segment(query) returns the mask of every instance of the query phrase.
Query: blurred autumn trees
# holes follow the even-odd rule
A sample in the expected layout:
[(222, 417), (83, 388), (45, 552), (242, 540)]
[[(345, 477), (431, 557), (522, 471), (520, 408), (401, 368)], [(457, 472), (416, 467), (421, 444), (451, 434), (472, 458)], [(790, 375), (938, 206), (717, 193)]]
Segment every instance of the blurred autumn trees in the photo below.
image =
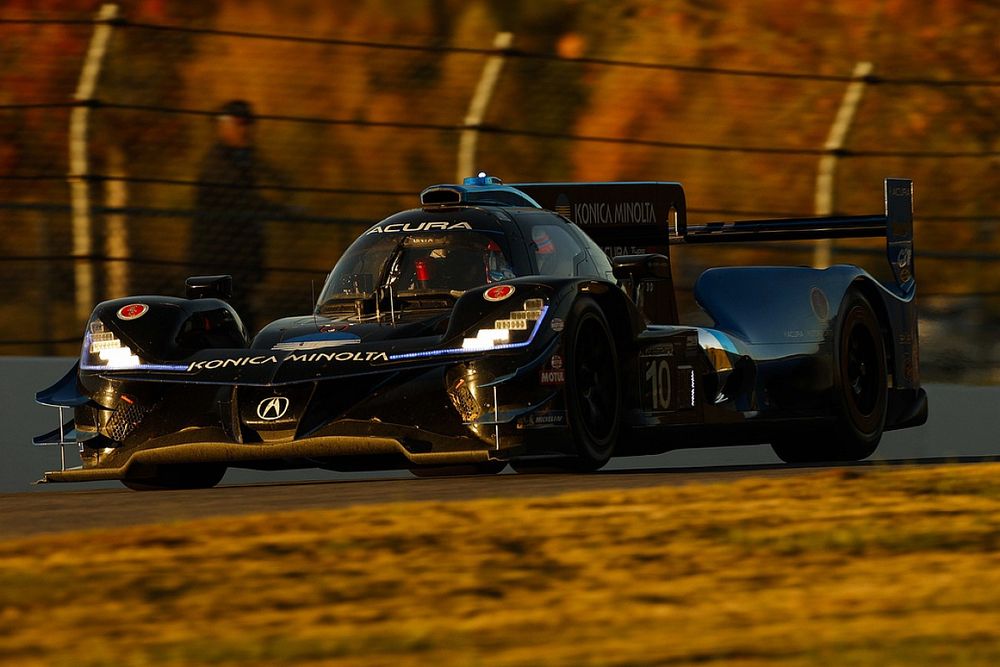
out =
[[(506, 61), (479, 140), (478, 165), (508, 180), (680, 180), (685, 184), (694, 222), (758, 213), (811, 214), (817, 162), (855, 62), (872, 61), (875, 79), (866, 90), (838, 169), (836, 208), (845, 214), (880, 210), (884, 176), (910, 176), (916, 183), (918, 270), (926, 292), (1000, 292), (1000, 263), (921, 258), (921, 250), (1000, 254), (1000, 113), (999, 6), (978, 0), (791, 2), (682, 1), (370, 0), (351, 2), (228, 0), (192, 3), (134, 0), (119, 3), (126, 24), (115, 27), (96, 95), (112, 107), (93, 109), (90, 146), (94, 172), (106, 173), (110, 162), (127, 180), (128, 219), (132, 256), (183, 263), (197, 162), (212, 141), (208, 112), (230, 98), (248, 99), (263, 117), (257, 125), (258, 144), (278, 173), (269, 195), (298, 207), (303, 219), (275, 222), (269, 229), (268, 265), (313, 270), (318, 281), (362, 224), (414, 203), (422, 186), (455, 179), (457, 138), (486, 57), (497, 31), (512, 31), (514, 52)], [(13, 109), (9, 106), (71, 102), (99, 3), (81, 0), (7, 0), (1, 18), (83, 21), (79, 23), (0, 23), (0, 208), (4, 203), (67, 204), (67, 108)], [(5, 256), (66, 250), (67, 214), (0, 209)], [(275, 271), (269, 278), (273, 311), (307, 306), (306, 275)], [(148, 269), (132, 266), (134, 289), (177, 292), (184, 267)], [(747, 260), (747, 251), (713, 251), (711, 257), (691, 255), (689, 266)], [(38, 329), (36, 335), (72, 336), (78, 322)], [(790, 148), (790, 155), (717, 149)], [(618, 65), (608, 61), (686, 66), (672, 69)], [(992, 81), (993, 85), (941, 85), (958, 80)], [(741, 70), (794, 76), (743, 76)], [(383, 48), (338, 40), (415, 48)], [(807, 250), (793, 261), (810, 262)]]

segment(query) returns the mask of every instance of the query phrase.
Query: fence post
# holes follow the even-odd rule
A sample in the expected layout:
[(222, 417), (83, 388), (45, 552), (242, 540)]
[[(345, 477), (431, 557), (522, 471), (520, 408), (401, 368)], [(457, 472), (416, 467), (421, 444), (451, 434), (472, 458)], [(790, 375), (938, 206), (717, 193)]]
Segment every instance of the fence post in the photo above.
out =
[(509, 32), (498, 32), (492, 44), (498, 52), (487, 59), (464, 120), (464, 128), (461, 133), (458, 152), (456, 182), (461, 183), (464, 177), (474, 175), (477, 171), (475, 164), (479, 129), (495, 88), (505, 60), (504, 51), (511, 46), (513, 35)]
[(124, 151), (119, 146), (111, 146), (108, 151), (107, 171), (110, 179), (105, 182), (104, 199), (105, 206), (109, 211), (106, 216), (105, 241), (105, 253), (110, 259), (106, 267), (105, 291), (109, 298), (125, 297), (129, 292), (129, 244), (129, 239), (126, 215), (120, 211), (128, 204), (128, 188), (126, 180), (125, 161)]
[(75, 312), (77, 323), (81, 326), (87, 319), (95, 302), (94, 269), (90, 256), (93, 251), (93, 225), (90, 200), (90, 172), (88, 150), (88, 139), (90, 103), (94, 101), (94, 93), (112, 30), (111, 22), (118, 16), (118, 5), (108, 3), (101, 6), (96, 21), (96, 26), (83, 65), (74, 98), (77, 104), (71, 111), (69, 133), (69, 173), (68, 178), (71, 192), (73, 255), (79, 258), (74, 260), (75, 294)]
[[(838, 159), (864, 91), (868, 77), (874, 68), (872, 62), (857, 62), (852, 75), (852, 81), (848, 86), (828, 135), (824, 148), (826, 152), (819, 160), (814, 200), (815, 214), (821, 216), (833, 215), (835, 208), (835, 184)], [(831, 264), (833, 243), (831, 239), (824, 239), (817, 242), (814, 248), (813, 267), (824, 268)]]

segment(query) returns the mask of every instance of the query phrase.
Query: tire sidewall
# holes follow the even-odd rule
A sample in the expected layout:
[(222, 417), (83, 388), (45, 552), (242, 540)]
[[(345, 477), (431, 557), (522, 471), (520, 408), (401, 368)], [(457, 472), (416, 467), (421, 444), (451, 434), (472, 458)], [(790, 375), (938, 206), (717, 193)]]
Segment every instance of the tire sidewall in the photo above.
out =
[[(566, 404), (568, 421), (576, 450), (581, 463), (586, 468), (595, 469), (605, 464), (612, 455), (620, 429), (622, 417), (622, 387), (619, 369), (618, 354), (608, 322), (602, 311), (592, 299), (584, 298), (575, 303), (566, 327), (565, 350), (567, 360), (566, 385)], [(613, 370), (612, 376), (614, 381), (615, 403), (613, 419), (604, 437), (594, 436), (583, 417), (582, 396), (578, 386), (577, 369), (578, 352), (582, 330), (595, 324), (603, 334)]]
[[(888, 390), (886, 375), (886, 356), (885, 345), (878, 319), (869, 301), (858, 291), (850, 290), (845, 297), (836, 344), (835, 366), (837, 370), (836, 388), (841, 425), (847, 432), (843, 434), (859, 443), (877, 444), (883, 431), (886, 419)], [(875, 356), (873, 372), (877, 373), (877, 397), (871, 413), (865, 413), (858, 406), (852, 395), (849, 376), (849, 346), (851, 337), (859, 328), (867, 332), (874, 345)]]

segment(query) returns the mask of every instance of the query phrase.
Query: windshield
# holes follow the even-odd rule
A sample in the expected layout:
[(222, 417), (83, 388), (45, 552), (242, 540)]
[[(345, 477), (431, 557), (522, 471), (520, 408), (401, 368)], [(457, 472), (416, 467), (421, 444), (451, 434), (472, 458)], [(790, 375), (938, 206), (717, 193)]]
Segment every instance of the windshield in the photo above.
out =
[(355, 241), (336, 264), (325, 285), (317, 304), (318, 308), (375, 297), (387, 299), (391, 290), (393, 297), (416, 296), (430, 294), (447, 294), (455, 298), (468, 289), (514, 277), (503, 235), (461, 230), (455, 232), (405, 235), (393, 234), (369, 234)]

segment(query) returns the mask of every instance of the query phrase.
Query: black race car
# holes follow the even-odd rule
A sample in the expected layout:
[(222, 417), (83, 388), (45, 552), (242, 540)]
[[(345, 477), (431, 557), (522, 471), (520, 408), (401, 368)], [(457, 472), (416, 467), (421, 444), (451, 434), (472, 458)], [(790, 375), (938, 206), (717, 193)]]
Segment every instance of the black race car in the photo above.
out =
[[(86, 328), (80, 361), (59, 383), (36, 394), (40, 403), (74, 411), (73, 419), (34, 441), (38, 444), (78, 444), (83, 467), (45, 473), (45, 481), (121, 480), (129, 488), (186, 488), (214, 486), (229, 466), (271, 470), (312, 466), (336, 470), (408, 468), (418, 475), (551, 468), (596, 470), (614, 455), (652, 454), (699, 445), (770, 443), (784, 461), (858, 460), (873, 453), (884, 430), (923, 424), (928, 402), (919, 381), (910, 181), (885, 180), (885, 215), (731, 222), (688, 227), (681, 184), (664, 182), (505, 184), (484, 174), (457, 185), (436, 185), (421, 192), (421, 207), (393, 215), (370, 227), (349, 247), (330, 274), (312, 313), (274, 321), (251, 338), (227, 300), (232, 285), (228, 276), (195, 277), (187, 280), (187, 298), (142, 295), (98, 304)], [(695, 299), (715, 324), (707, 328), (679, 322), (669, 256), (671, 244), (885, 236), (894, 281), (884, 285), (857, 266), (712, 268), (694, 284)]]

